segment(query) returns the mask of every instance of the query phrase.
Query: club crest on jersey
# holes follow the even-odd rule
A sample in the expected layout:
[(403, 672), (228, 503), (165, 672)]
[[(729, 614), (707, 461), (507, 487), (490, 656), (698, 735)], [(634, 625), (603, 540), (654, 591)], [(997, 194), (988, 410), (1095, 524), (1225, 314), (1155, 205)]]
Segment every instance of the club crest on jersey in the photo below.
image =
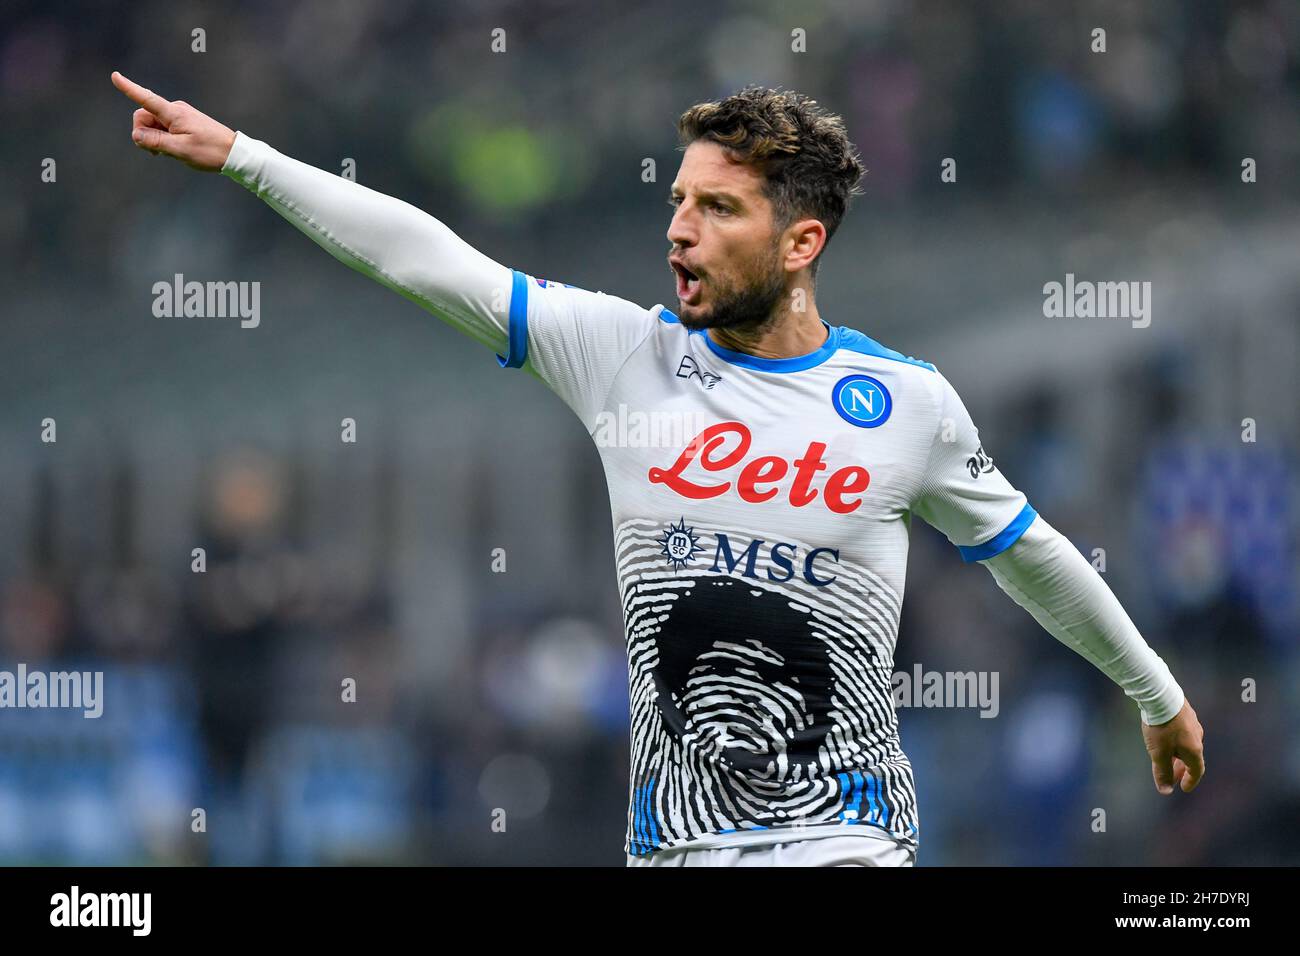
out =
[(874, 428), (886, 423), (892, 411), (892, 398), (886, 387), (879, 380), (864, 374), (853, 374), (840, 379), (832, 389), (832, 404), (841, 418), (853, 425), (865, 428)]

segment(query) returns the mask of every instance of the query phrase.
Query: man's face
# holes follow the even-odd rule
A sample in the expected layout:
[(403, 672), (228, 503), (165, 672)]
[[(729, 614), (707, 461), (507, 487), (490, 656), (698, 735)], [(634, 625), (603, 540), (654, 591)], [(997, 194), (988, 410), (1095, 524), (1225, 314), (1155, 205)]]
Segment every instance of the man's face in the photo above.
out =
[(787, 274), (782, 264), (780, 235), (775, 229), (773, 205), (762, 193), (763, 174), (749, 166), (728, 161), (723, 147), (711, 141), (698, 140), (687, 147), (676, 179), (671, 188), (671, 202), (676, 208), (666, 236), (672, 244), (668, 261), (676, 279), (680, 321), (689, 328), (752, 328), (767, 320), (785, 293)]

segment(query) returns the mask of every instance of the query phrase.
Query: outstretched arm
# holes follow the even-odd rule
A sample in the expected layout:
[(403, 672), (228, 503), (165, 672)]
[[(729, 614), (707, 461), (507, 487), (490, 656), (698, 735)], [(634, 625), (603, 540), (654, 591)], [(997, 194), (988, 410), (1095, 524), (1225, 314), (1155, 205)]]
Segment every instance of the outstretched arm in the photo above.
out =
[(999, 586), (1055, 637), (1094, 664), (1121, 687), (1141, 707), (1142, 728), (1157, 789), (1167, 795), (1177, 783), (1187, 792), (1194, 788), (1204, 773), (1201, 725), (1163, 660), (1147, 645), (1108, 586), (1072, 544), (1030, 506), (1024, 494), (1013, 487), (985, 451), (969, 413), (947, 380), (937, 372), (932, 380), (938, 424), (926, 468), (913, 505), (915, 512), (957, 544), (964, 560), (985, 563)]
[(221, 172), (253, 191), (293, 225), (341, 261), (413, 301), (498, 353), (512, 354), (509, 316), (513, 286), (524, 278), (474, 249), (438, 220), (411, 205), (281, 154), (265, 143), (232, 130), (183, 101), (170, 101), (115, 72), (112, 83), (139, 106), (133, 117), (132, 141), (145, 150), (177, 159), (200, 171)]
[(1107, 584), (1072, 544), (1039, 514), (1011, 547), (983, 561), (999, 586), (1054, 636), (1085, 658), (1118, 684), (1141, 708), (1143, 734), (1152, 763), (1153, 776), (1159, 793), (1168, 794), (1176, 784), (1186, 791), (1192, 790), (1204, 775), (1203, 732), (1195, 713), (1163, 660), (1146, 643)]

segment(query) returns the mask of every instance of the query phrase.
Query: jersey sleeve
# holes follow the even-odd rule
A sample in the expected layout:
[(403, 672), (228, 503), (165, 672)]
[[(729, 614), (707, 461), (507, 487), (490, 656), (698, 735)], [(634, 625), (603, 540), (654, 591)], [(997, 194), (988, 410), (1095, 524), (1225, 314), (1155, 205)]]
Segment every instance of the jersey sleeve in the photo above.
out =
[(574, 411), (591, 433), (596, 429), (597, 420), (615, 380), (625, 363), (661, 321), (655, 312), (619, 297), (533, 277), (516, 271), (513, 275), (510, 315), (509, 353), (498, 358), (503, 367), (520, 367), (538, 377)]
[(1185, 695), (1164, 660), (1147, 644), (1109, 587), (1078, 550), (1041, 516), (1024, 533), (1019, 542), (985, 563), (1000, 588), (1031, 614), (1050, 634), (1092, 663), (1118, 685), (1139, 706), (1142, 720), (1150, 726), (1162, 725), (1177, 716), (1185, 702)]
[(507, 348), (508, 320), (512, 271), (475, 249), (439, 220), (408, 203), (293, 158), (242, 132), (238, 132), (222, 173), (245, 187), (336, 259), (412, 301), (466, 335), (498, 352)]
[(407, 203), (282, 154), (268, 144), (238, 132), (222, 172), (252, 192), (338, 260), (425, 308), (448, 324), (495, 351), (502, 367), (524, 368), (542, 380), (578, 414), (590, 432), (617, 375), (627, 358), (659, 322), (657, 313), (620, 298), (534, 278), (499, 263), (470, 246), (442, 222)]
[(939, 393), (936, 402), (938, 418), (927, 461), (910, 510), (941, 532), (958, 548), (965, 562), (981, 561), (999, 554), (1014, 544), (1034, 520), (1036, 513), (1023, 494), (996, 468), (991, 457), (982, 446), (978, 431), (960, 398), (946, 378), (936, 372)]

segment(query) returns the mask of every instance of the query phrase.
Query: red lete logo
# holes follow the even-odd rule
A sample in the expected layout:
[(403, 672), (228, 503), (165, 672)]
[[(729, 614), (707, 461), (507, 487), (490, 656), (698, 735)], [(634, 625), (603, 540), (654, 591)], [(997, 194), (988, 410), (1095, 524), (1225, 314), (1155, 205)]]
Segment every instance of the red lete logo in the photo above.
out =
[[(696, 461), (700, 472), (716, 474), (733, 470), (746, 458), (752, 443), (752, 433), (742, 422), (730, 421), (712, 425), (702, 431), (689, 443), (669, 470), (653, 467), (648, 472), (649, 482), (664, 485), (681, 496), (697, 500), (716, 498), (732, 489), (731, 479), (707, 484), (704, 474), (694, 481), (684, 475)], [(793, 461), (771, 455), (756, 457), (743, 464), (735, 481), (735, 492), (743, 501), (754, 503), (768, 501), (782, 492), (780, 486), (788, 474), (793, 476), (788, 491), (789, 503), (794, 507), (804, 507), (818, 498), (818, 489), (811, 486), (818, 472), (827, 470), (828, 466), (821, 456), (828, 446), (820, 442), (810, 442), (803, 456)], [(839, 514), (850, 514), (861, 505), (861, 494), (869, 487), (870, 475), (865, 467), (847, 466), (830, 474), (822, 489), (821, 500), (830, 511)], [(733, 435), (738, 441), (733, 449), (717, 457), (721, 449)]]

